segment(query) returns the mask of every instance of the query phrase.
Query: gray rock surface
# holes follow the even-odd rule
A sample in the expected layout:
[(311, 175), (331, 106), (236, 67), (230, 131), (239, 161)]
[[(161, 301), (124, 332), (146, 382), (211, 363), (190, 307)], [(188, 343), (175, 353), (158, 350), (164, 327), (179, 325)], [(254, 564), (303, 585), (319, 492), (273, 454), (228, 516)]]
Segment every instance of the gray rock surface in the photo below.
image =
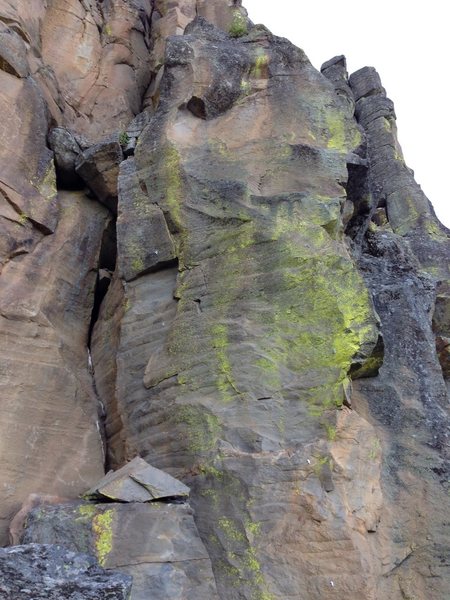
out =
[(125, 466), (116, 471), (111, 471), (92, 488), (85, 493), (84, 497), (88, 499), (105, 499), (128, 502), (147, 502), (167, 498), (186, 498), (189, 494), (189, 488), (185, 485), (168, 474), (151, 466), (139, 457), (136, 457)]
[(77, 175), (82, 178), (85, 183), (97, 199), (114, 213), (117, 213), (118, 178), (119, 170), (119, 166), (123, 159), (123, 154), (119, 139), (109, 139), (88, 148), (80, 154), (76, 162), (75, 169)]
[[(107, 294), (93, 333), (92, 351), (98, 390), (108, 411), (121, 417), (108, 443), (112, 457), (136, 453), (190, 485), (199, 531), (210, 554), (220, 597), (229, 599), (327, 597), (331, 572), (340, 594), (355, 598), (368, 595), (371, 584), (362, 574), (361, 555), (355, 541), (356, 531), (374, 529), (380, 514), (379, 456), (368, 466), (364, 447), (356, 460), (371, 481), (363, 484), (353, 470), (353, 491), (346, 489), (345, 454), (339, 455), (339, 468), (332, 455), (337, 426), (335, 406), (344, 402), (351, 365), (368, 361), (378, 338), (377, 320), (359, 274), (342, 240), (347, 156), (359, 147), (362, 137), (349, 108), (336, 95), (331, 84), (312, 67), (302, 51), (258, 27), (244, 38), (232, 38), (197, 19), (182, 37), (169, 38), (158, 106), (136, 145), (133, 176), (119, 197), (119, 215), (129, 218), (125, 229), (118, 221), (118, 263), (144, 266)], [(154, 209), (162, 211), (179, 264), (150, 271), (145, 256), (150, 246), (126, 246), (134, 229), (157, 227)], [(352, 421), (353, 439), (372, 438), (374, 433), (363, 419)], [(203, 99), (209, 113), (194, 115), (187, 105), (193, 96)], [(153, 234), (152, 241), (164, 256), (166, 238)], [(220, 105), (213, 102), (217, 78), (228, 83), (220, 88)], [(344, 547), (347, 559), (340, 575), (334, 570)], [(129, 212), (130, 199), (138, 198), (143, 210)], [(119, 302), (124, 311), (120, 321), (116, 316)], [(107, 379), (115, 373), (115, 386)]]
[(75, 171), (77, 161), (82, 151), (81, 147), (73, 133), (64, 128), (59, 127), (51, 130), (48, 136), (48, 140), (50, 147), (53, 151), (58, 183), (63, 188), (80, 188), (83, 184), (82, 180)]
[(8, 548), (0, 548), (0, 599), (7, 600), (129, 600), (131, 585), (131, 577), (125, 574), (106, 570), (100, 567), (92, 556), (71, 551), (59, 545), (37, 544), (30, 544)]
[(131, 600), (197, 600), (201, 598), (214, 600), (218, 598), (209, 557), (196, 529), (191, 508), (187, 505), (154, 502), (150, 504), (132, 503), (119, 503), (96, 504), (80, 503), (38, 507), (29, 514), (23, 541), (27, 543), (36, 542), (51, 544), (62, 544), (74, 551), (94, 554), (106, 569), (117, 569), (133, 577)]
[[(94, 553), (103, 564), (132, 571), (138, 600), (171, 598), (195, 600), (439, 600), (450, 597), (448, 530), (448, 391), (450, 387), (450, 238), (404, 161), (397, 137), (394, 109), (375, 70), (369, 66), (348, 77), (344, 56), (332, 58), (317, 73), (301, 50), (249, 21), (240, 0), (0, 1), (0, 407), (1, 472), (0, 537), (4, 543), (10, 518), (33, 491), (10, 526), (16, 541), (31, 506), (37, 506), (28, 541), (64, 541)], [(120, 468), (138, 455), (190, 487), (192, 507), (145, 502), (150, 496), (140, 483), (126, 479), (126, 495), (143, 503), (57, 504), (90, 488), (110, 469)], [(61, 165), (66, 157), (70, 174), (78, 151), (70, 135), (83, 151), (76, 161), (91, 194), (61, 189)], [(48, 148), (50, 128), (71, 132), (56, 153)]]

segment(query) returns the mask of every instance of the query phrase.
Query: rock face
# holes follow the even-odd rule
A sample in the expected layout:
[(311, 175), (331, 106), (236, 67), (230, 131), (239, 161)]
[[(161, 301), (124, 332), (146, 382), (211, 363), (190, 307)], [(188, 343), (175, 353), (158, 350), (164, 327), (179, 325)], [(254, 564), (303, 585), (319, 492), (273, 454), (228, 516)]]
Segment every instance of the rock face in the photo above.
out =
[[(132, 598), (219, 598), (223, 600), (405, 600), (439, 600), (450, 595), (448, 511), (449, 440), (450, 238), (406, 165), (397, 139), (394, 110), (374, 69), (367, 67), (348, 77), (344, 56), (332, 58), (317, 73), (301, 50), (250, 21), (238, 0), (132, 0), (45, 2), (0, 2), (0, 104), (3, 108), (0, 189), (0, 326), (2, 365), (0, 440), (3, 462), (0, 478), (2, 532), (30, 492), (76, 498), (109, 470), (139, 456), (190, 486), (192, 506), (161, 504), (67, 504), (34, 508), (23, 541), (66, 544), (73, 550), (93, 552), (107, 568), (122, 567), (134, 577)], [(108, 520), (108, 542), (99, 527)]]
[(44, 506), (35, 509), (29, 514), (23, 543), (32, 544), (38, 540), (46, 544), (61, 544), (75, 552), (83, 552), (95, 555), (102, 566), (109, 570), (116, 569), (131, 576), (133, 581), (131, 600), (165, 600), (169, 598), (175, 600), (218, 599), (209, 556), (198, 534), (190, 508), (183, 504), (166, 504), (155, 502), (150, 504), (128, 503), (89, 504), (85, 503)]
[(33, 544), (0, 549), (0, 598), (10, 600), (14, 598), (26, 600), (59, 600), (63, 598), (74, 600), (97, 600), (104, 598), (110, 600), (128, 600), (131, 587), (131, 578), (124, 574), (109, 572), (99, 567), (93, 558), (85, 554), (76, 553), (59, 546)]

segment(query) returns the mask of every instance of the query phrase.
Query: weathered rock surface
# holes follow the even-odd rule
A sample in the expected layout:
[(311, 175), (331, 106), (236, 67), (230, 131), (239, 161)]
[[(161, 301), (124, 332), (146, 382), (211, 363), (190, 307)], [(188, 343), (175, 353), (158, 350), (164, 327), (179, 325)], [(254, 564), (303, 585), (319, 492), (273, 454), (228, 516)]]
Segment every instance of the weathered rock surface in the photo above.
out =
[(201, 597), (210, 600), (218, 599), (209, 557), (196, 529), (191, 509), (186, 505), (154, 502), (150, 504), (132, 503), (119, 503), (97, 504), (81, 503), (38, 507), (29, 514), (23, 542), (28, 543), (62, 544), (73, 551), (92, 553), (106, 569), (117, 569), (133, 577), (131, 600), (196, 600)]
[(102, 599), (115, 600), (128, 600), (131, 587), (131, 578), (125, 574), (108, 571), (99, 567), (94, 558), (85, 554), (76, 553), (57, 545), (51, 545), (29, 544), (24, 546), (17, 546), (10, 548), (0, 548), (0, 598), (4, 600), (40, 600), (98, 600)]
[(86, 346), (101, 238), (107, 222), (107, 210), (88, 199), (80, 192), (59, 192), (58, 197), (59, 222), (53, 235), (44, 237), (32, 253), (19, 256), (5, 266), (0, 279), (0, 336), (2, 416), (0, 430), (2, 500), (0, 514), (3, 542), (8, 521), (31, 491), (66, 496), (80, 494), (103, 474), (103, 452), (98, 427), (97, 404), (87, 366), (88, 359)]
[(67, 129), (61, 127), (53, 128), (48, 136), (49, 145), (54, 153), (54, 160), (57, 176), (57, 182), (60, 187), (65, 188), (78, 188), (82, 185), (82, 181), (79, 175), (75, 172), (77, 162), (82, 151), (88, 147), (88, 143), (83, 148), (80, 138)]
[[(285, 597), (327, 597), (338, 589), (340, 594), (368, 596), (371, 586), (363, 574), (359, 535), (375, 528), (380, 515), (379, 456), (374, 457), (373, 478), (363, 515), (360, 500), (348, 493), (330, 452), (336, 434), (335, 407), (343, 403), (351, 363), (369, 359), (378, 337), (377, 321), (361, 278), (342, 241), (341, 208), (345, 201), (346, 156), (358, 147), (362, 137), (349, 111), (341, 106), (331, 85), (313, 69), (301, 51), (258, 28), (240, 43), (198, 18), (183, 37), (169, 38), (159, 106), (140, 138), (134, 156), (133, 177), (119, 198), (119, 213), (129, 217), (128, 229), (118, 228), (119, 265), (123, 255), (138, 268), (123, 288), (107, 295), (94, 331), (92, 347), (96, 376), (105, 382), (107, 373), (116, 372), (114, 402), (121, 419), (121, 434), (109, 440), (115, 454), (122, 455), (128, 450), (115, 445), (125, 439), (130, 452), (138, 451), (152, 463), (190, 482), (198, 527), (211, 555), (219, 593), (224, 598)], [(142, 258), (146, 249), (126, 245), (133, 217), (125, 208), (130, 197), (140, 199), (141, 213), (133, 218), (140, 229), (142, 220), (157, 224), (144, 206), (155, 206), (163, 213), (180, 265), (149, 273), (149, 263)], [(126, 310), (115, 335), (116, 355), (103, 362), (106, 353), (104, 333), (117, 323), (112, 309), (121, 293)], [(371, 426), (355, 415), (357, 436), (376, 439)], [(192, 98), (203, 99), (206, 113), (198, 114), (188, 105)], [(214, 105), (215, 86), (221, 75), (223, 86)], [(344, 549), (347, 566), (335, 567)]]
[(166, 498), (186, 498), (189, 494), (189, 488), (168, 474), (153, 467), (137, 456), (126, 465), (118, 470), (109, 472), (103, 479), (83, 495), (87, 499), (123, 501), (127, 502), (147, 502)]
[[(95, 551), (102, 562), (134, 570), (136, 597), (242, 600), (405, 600), (441, 600), (450, 596), (448, 555), (450, 264), (449, 236), (405, 163), (397, 140), (394, 109), (374, 68), (364, 68), (348, 78), (344, 56), (332, 58), (317, 73), (302, 51), (248, 20), (245, 9), (236, 0), (128, 0), (5, 3), (0, 0), (0, 163), (0, 283), (2, 507), (0, 537), (6, 542), (7, 522), (30, 492), (73, 498), (95, 484), (109, 468), (119, 468), (138, 455), (190, 486), (198, 534), (188, 507), (139, 504), (38, 506), (27, 541), (70, 542), (74, 549)], [(113, 550), (100, 523), (112, 526)], [(90, 198), (72, 188), (83, 188), (75, 169), (89, 189)], [(13, 522), (16, 539), (23, 519)]]
[(123, 159), (123, 154), (119, 139), (105, 140), (92, 146), (80, 154), (76, 162), (75, 167), (76, 174), (83, 179), (86, 184), (97, 199), (114, 213), (117, 211), (117, 182), (119, 171), (119, 166)]
[[(400, 598), (411, 597), (442, 598), (450, 593), (450, 570), (446, 557), (450, 552), (448, 520), (449, 458), (450, 420), (448, 395), (444, 378), (449, 376), (446, 369), (444, 337), (450, 329), (447, 314), (446, 291), (449, 279), (450, 233), (436, 218), (431, 205), (404, 162), (397, 139), (393, 104), (387, 97), (375, 69), (365, 68), (352, 75), (349, 81), (356, 103), (356, 116), (366, 134), (369, 167), (357, 183), (361, 193), (368, 193), (367, 201), (355, 203), (356, 229), (349, 228), (355, 240), (353, 249), (381, 320), (384, 343), (384, 362), (378, 377), (357, 381), (354, 385), (353, 404), (355, 409), (373, 423), (381, 440), (384, 459), (381, 483), (385, 493), (383, 518), (380, 523), (380, 536), (390, 536), (391, 565), (385, 562), (379, 585), (379, 597)], [(385, 218), (379, 218), (381, 210)]]

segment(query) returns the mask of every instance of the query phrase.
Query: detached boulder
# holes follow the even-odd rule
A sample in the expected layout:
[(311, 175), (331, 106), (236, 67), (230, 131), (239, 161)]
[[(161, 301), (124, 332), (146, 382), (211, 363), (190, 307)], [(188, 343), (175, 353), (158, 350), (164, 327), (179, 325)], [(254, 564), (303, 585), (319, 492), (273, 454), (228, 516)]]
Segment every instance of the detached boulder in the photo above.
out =
[(105, 499), (124, 502), (149, 502), (160, 499), (178, 497), (186, 498), (190, 491), (188, 487), (168, 474), (150, 465), (139, 457), (137, 457), (117, 471), (109, 473), (84, 495), (87, 499), (101, 500)]
[(80, 176), (76, 173), (75, 168), (76, 163), (84, 147), (82, 141), (78, 139), (72, 132), (65, 128), (58, 127), (51, 130), (48, 136), (48, 142), (51, 149), (53, 150), (58, 183), (61, 188), (68, 189), (77, 189), (83, 187), (84, 183)]
[(83, 152), (79, 157), (76, 164), (76, 172), (82, 179), (99, 201), (114, 213), (117, 211), (117, 197), (118, 193), (117, 184), (119, 172), (119, 166), (124, 157), (121, 145), (118, 138), (114, 138), (94, 145)]
[(0, 599), (39, 600), (98, 600), (102, 599), (115, 600), (128, 600), (131, 590), (132, 578), (124, 574), (101, 568), (93, 557), (85, 554), (70, 551), (58, 545), (29, 544), (0, 549)]
[[(35, 508), (28, 517), (23, 542), (33, 543), (62, 544), (73, 551), (93, 554), (104, 568), (123, 571), (132, 576), (133, 584), (130, 600), (218, 600), (210, 559), (197, 531), (192, 510), (187, 503), (178, 504), (158, 502), (145, 503), (107, 502), (95, 504), (84, 501), (62, 505), (43, 505)], [(110, 596), (99, 594), (98, 600), (109, 600)]]

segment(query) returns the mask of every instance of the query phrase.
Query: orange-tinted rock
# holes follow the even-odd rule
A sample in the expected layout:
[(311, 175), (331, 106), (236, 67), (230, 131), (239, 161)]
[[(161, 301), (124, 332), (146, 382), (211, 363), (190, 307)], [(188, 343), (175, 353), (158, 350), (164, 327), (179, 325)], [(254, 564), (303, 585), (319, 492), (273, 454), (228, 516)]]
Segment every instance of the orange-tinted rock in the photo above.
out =
[[(30, 492), (76, 496), (104, 474), (100, 438), (106, 441), (106, 465), (116, 469), (138, 455), (190, 485), (203, 547), (199, 570), (192, 565), (147, 564), (149, 530), (147, 508), (115, 506), (113, 520), (121, 542), (110, 556), (104, 543), (101, 556), (125, 565), (138, 538), (142, 544), (132, 568), (144, 599), (156, 588), (162, 598), (215, 598), (209, 558), (221, 600), (386, 600), (440, 600), (450, 595), (448, 564), (448, 338), (449, 232), (436, 220), (431, 206), (404, 163), (397, 138), (394, 109), (374, 69), (363, 69), (348, 79), (344, 56), (329, 60), (318, 74), (302, 51), (249, 22), (239, 0), (133, 0), (45, 2), (20, 0), (0, 6), (0, 106), (3, 110), (0, 188), (0, 324), (2, 368), (0, 444), (4, 458), (2, 516), (4, 521)], [(169, 517), (154, 530), (161, 539), (181, 539), (175, 560), (199, 542), (190, 514), (189, 535), (177, 537)], [(63, 169), (72, 178), (75, 162), (93, 196), (55, 190), (55, 171), (47, 140), (55, 150), (59, 186), (80, 187), (80, 181), (64, 182)], [(83, 524), (69, 516), (71, 534), (92, 535), (92, 513)], [(47, 134), (50, 128), (68, 133), (59, 150)], [(48, 507), (45, 531), (51, 531), (60, 508)], [(109, 509), (95, 506), (96, 527)], [(98, 200), (118, 214), (116, 225)]]
[(97, 263), (101, 238), (107, 217), (106, 209), (86, 198), (82, 193), (60, 192), (57, 199), (60, 216), (54, 235), (44, 237), (32, 253), (19, 256), (5, 266), (0, 278), (0, 347), (2, 374), (0, 391), (2, 411), (0, 430), (0, 443), (2, 459), (1, 482), (3, 493), (0, 518), (3, 542), (9, 519), (29, 492), (76, 497), (103, 474), (103, 452), (98, 426), (97, 405), (87, 367), (88, 359), (86, 346)]

